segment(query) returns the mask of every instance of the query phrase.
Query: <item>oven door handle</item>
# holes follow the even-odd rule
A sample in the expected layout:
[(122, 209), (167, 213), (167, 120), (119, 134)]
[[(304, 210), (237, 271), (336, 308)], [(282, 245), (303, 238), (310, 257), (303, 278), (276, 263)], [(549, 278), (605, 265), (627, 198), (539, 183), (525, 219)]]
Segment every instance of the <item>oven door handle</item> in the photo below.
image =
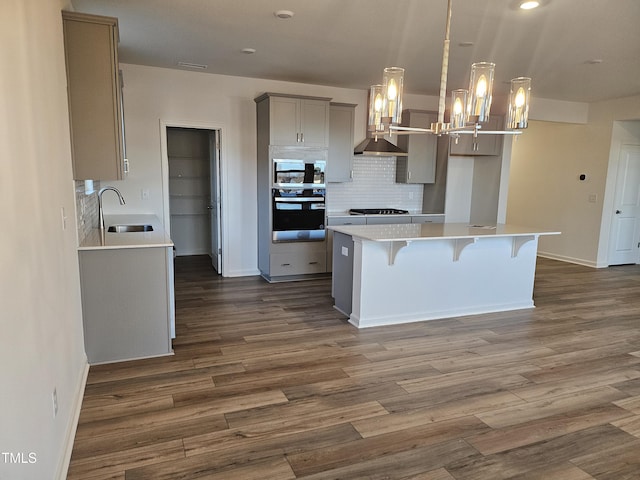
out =
[(274, 200), (275, 202), (298, 203), (303, 203), (307, 202), (320, 203), (324, 204), (324, 197), (275, 197)]
[(293, 189), (297, 190), (310, 189), (326, 189), (326, 183), (301, 183), (289, 182), (287, 183), (274, 183), (272, 186), (273, 189)]
[[(307, 210), (316, 211), (321, 210), (325, 210), (325, 202), (303, 202), (298, 204), (288, 203), (276, 203), (273, 207), (277, 210), (292, 212), (293, 211), (306, 211), (303, 207), (304, 205), (308, 205), (309, 208)], [(294, 209), (288, 208), (283, 208), (286, 206), (290, 206), (299, 207)]]

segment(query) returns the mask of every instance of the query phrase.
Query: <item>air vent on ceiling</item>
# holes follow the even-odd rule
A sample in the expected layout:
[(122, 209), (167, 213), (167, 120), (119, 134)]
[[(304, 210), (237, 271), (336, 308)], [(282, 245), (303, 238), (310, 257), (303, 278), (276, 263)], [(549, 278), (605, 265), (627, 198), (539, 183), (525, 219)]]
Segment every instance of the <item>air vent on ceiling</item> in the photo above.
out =
[(208, 65), (194, 63), (188, 62), (178, 62), (178, 66), (185, 67), (185, 68), (198, 69), (202, 70), (208, 68)]

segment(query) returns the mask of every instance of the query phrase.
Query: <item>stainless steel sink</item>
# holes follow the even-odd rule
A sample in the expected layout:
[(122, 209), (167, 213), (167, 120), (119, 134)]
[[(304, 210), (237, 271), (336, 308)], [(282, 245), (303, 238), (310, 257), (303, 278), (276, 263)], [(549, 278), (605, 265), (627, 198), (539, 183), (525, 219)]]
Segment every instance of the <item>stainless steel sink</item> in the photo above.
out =
[(153, 226), (148, 224), (138, 225), (134, 225), (118, 224), (109, 226), (107, 231), (113, 233), (141, 232), (146, 232), (153, 231)]

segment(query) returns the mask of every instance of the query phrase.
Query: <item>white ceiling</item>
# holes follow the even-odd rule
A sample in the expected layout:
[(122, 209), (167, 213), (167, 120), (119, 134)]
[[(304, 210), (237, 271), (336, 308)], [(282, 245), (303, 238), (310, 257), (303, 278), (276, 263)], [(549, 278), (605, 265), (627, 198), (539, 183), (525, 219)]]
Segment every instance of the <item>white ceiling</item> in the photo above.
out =
[[(381, 81), (384, 66), (401, 66), (405, 68), (405, 93), (438, 95), (447, 0), (71, 0), (77, 11), (118, 17), (120, 29), (120, 62), (179, 69), (179, 61), (209, 65), (203, 72), (363, 89)], [(496, 94), (503, 94), (509, 79), (519, 76), (532, 76), (532, 95), (544, 98), (588, 102), (640, 94), (640, 0), (547, 0), (537, 10), (523, 11), (515, 7), (515, 0), (453, 0), (448, 90), (467, 87), (470, 64), (477, 61), (496, 62)], [(291, 10), (296, 14), (289, 20), (278, 19), (273, 12), (282, 9)], [(242, 48), (256, 48), (256, 54), (242, 54)], [(460, 42), (473, 42), (473, 46), (460, 46)], [(590, 64), (592, 59), (603, 63)]]

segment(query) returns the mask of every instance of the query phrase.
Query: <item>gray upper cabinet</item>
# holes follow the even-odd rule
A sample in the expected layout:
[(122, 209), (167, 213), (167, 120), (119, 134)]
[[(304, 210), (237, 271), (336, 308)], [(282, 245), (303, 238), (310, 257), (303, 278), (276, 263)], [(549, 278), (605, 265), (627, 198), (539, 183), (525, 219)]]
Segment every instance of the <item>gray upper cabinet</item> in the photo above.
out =
[(270, 145), (287, 146), (298, 146), (328, 148), (329, 144), (329, 98), (303, 97), (288, 96), (270, 93), (266, 93), (256, 99), (256, 102), (269, 102), (269, 123)]
[(330, 119), (329, 150), (326, 177), (326, 182), (352, 182), (353, 153), (354, 141), (355, 104), (330, 103)]
[[(502, 135), (480, 135), (475, 139), (469, 133), (465, 135), (460, 135), (457, 141), (452, 137), (450, 141), (450, 155), (492, 156), (496, 156), (501, 154), (502, 140)], [(482, 130), (501, 130), (505, 118), (501, 116), (491, 116), (488, 122), (482, 125)]]
[(118, 23), (116, 18), (62, 11), (63, 22), (69, 108), (74, 178), (78, 180), (90, 179), (99, 180), (119, 180), (123, 178), (124, 170), (124, 151), (121, 92), (118, 64), (117, 46), (118, 42)]
[[(396, 164), (396, 183), (417, 183), (422, 184), (435, 183), (435, 173), (437, 146), (437, 136), (429, 134), (398, 135), (398, 146), (409, 153), (407, 157), (397, 157)], [(402, 116), (403, 126), (423, 128), (430, 128), (432, 122), (437, 121), (437, 115), (431, 112), (416, 110), (404, 110)]]

